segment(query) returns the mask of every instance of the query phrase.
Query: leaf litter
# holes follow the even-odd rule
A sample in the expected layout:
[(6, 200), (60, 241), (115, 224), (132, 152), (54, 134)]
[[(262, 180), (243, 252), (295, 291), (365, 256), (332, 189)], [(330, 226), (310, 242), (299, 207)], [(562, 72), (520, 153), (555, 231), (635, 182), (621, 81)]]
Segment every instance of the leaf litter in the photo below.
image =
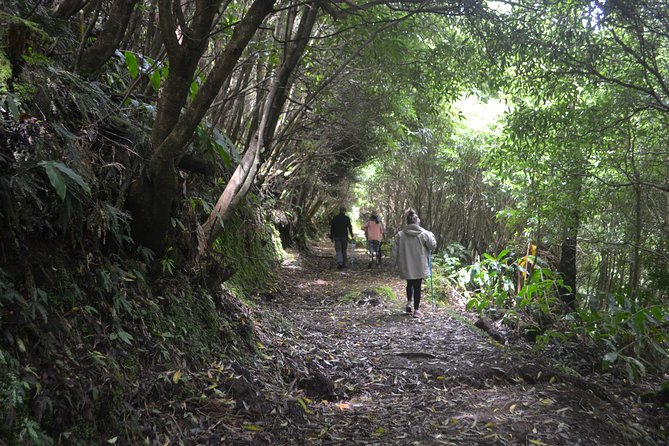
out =
[[(404, 284), (387, 263), (368, 269), (361, 263), (338, 272), (330, 245), (320, 244), (307, 253), (292, 254), (281, 271), (279, 291), (257, 298), (255, 329), (261, 346), (256, 357), (245, 362), (228, 359), (199, 374), (206, 383), (201, 397), (174, 404), (169, 423), (187, 424), (187, 444), (349, 445), (668, 445), (668, 411), (640, 402), (641, 385), (637, 389), (601, 374), (580, 374), (577, 370), (593, 370), (592, 364), (583, 366), (584, 357), (597, 362), (596, 357), (561, 349), (559, 356), (532, 353), (530, 349), (514, 345), (501, 346), (472, 325), (459, 309), (432, 308), (428, 289), (421, 305), (424, 315), (419, 321), (404, 314)], [(396, 301), (376, 291), (381, 287), (390, 287), (397, 297)], [(355, 257), (362, 259), (362, 248)]]

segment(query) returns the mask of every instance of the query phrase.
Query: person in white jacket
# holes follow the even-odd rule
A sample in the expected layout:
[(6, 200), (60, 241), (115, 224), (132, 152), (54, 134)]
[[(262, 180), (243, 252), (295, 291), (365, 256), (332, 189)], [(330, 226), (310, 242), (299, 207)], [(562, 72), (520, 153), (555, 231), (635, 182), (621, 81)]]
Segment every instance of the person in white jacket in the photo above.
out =
[(420, 220), (417, 214), (413, 209), (409, 209), (406, 214), (406, 226), (395, 235), (392, 256), (395, 267), (399, 269), (400, 277), (407, 282), (406, 288), (407, 302), (405, 310), (408, 315), (413, 313), (413, 317), (418, 318), (422, 316), (420, 309), (421, 292), (422, 280), (431, 274), (429, 260), (431, 252), (436, 249), (436, 240), (433, 234), (420, 226)]

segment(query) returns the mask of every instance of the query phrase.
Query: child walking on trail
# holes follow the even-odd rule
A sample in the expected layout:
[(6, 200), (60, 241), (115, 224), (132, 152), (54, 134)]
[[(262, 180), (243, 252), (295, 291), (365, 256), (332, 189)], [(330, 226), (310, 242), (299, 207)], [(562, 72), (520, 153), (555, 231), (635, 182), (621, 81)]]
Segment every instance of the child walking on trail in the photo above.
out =
[(380, 265), (381, 257), (381, 244), (383, 237), (384, 230), (377, 214), (373, 211), (368, 221), (362, 226), (368, 243), (368, 250), (370, 258), (368, 268), (371, 268), (375, 259)]
[(420, 318), (422, 314), (420, 308), (422, 280), (430, 274), (429, 256), (436, 247), (436, 240), (433, 234), (420, 226), (420, 220), (417, 214), (413, 209), (409, 209), (406, 214), (406, 225), (395, 237), (392, 252), (393, 264), (399, 269), (400, 277), (407, 281), (406, 288), (407, 302), (405, 310), (406, 314), (411, 315), (415, 318)]

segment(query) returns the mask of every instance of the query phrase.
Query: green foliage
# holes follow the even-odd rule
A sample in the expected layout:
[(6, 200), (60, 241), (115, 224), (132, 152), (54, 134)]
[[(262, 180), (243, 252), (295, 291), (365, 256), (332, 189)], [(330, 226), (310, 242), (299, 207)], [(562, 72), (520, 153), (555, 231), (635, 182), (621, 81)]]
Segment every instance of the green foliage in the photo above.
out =
[[(117, 60), (114, 74), (108, 72), (107, 79), (107, 83), (112, 86), (119, 86), (126, 89), (128, 82), (127, 76), (129, 74), (130, 80), (137, 81), (139, 77), (143, 77), (148, 80), (149, 84), (154, 92), (158, 92), (169, 73), (169, 67), (165, 62), (157, 61), (148, 56), (127, 50), (122, 52), (117, 51)], [(125, 73), (122, 69), (125, 68)]]
[[(558, 288), (564, 285), (560, 277), (555, 271), (545, 267), (535, 266), (530, 273), (530, 278), (523, 285), (516, 297), (516, 305), (520, 308), (531, 308), (533, 307), (543, 314), (550, 314), (559, 304), (557, 297)], [(518, 270), (523, 274), (527, 273), (527, 269), (524, 266), (518, 265)], [(529, 257), (536, 261), (536, 256), (527, 256)]]
[(173, 247), (168, 247), (160, 260), (161, 265), (163, 274), (172, 275), (174, 271), (175, 265), (175, 260), (170, 257), (173, 252)]
[(240, 161), (240, 155), (233, 141), (219, 129), (210, 124), (208, 121), (202, 121), (196, 130), (195, 135), (195, 145), (199, 148), (205, 148), (211, 158), (216, 161), (221, 161), (225, 169), (229, 169), (233, 163), (238, 164)]
[(482, 260), (471, 265), (468, 269), (467, 275), (468, 283), (473, 286), (477, 297), (470, 300), (467, 306), (468, 310), (474, 308), (480, 312), (485, 309), (489, 309), (494, 310), (504, 308), (510, 305), (510, 300), (515, 286), (514, 281), (514, 274), (513, 259), (508, 256), (509, 250), (504, 250), (494, 257), (484, 252)]
[(19, 291), (15, 289), (14, 285), (8, 280), (7, 275), (3, 269), (0, 269), (0, 309), (2, 309), (4, 314), (4, 308), (16, 305), (27, 307), (27, 303)]
[(669, 268), (658, 258), (657, 261), (651, 263), (648, 267), (648, 288), (657, 290), (664, 298), (669, 298)]
[(439, 261), (443, 269), (443, 275), (449, 285), (462, 291), (468, 300), (466, 307), (480, 314), (489, 314), (501, 317), (508, 323), (515, 326), (522, 320), (540, 319), (550, 315), (560, 308), (560, 302), (557, 296), (558, 287), (562, 284), (559, 275), (545, 266), (540, 265), (544, 262), (531, 255), (516, 259), (509, 250), (503, 250), (495, 256), (485, 253), (482, 259), (468, 265), (463, 263), (461, 248), (455, 245), (448, 248), (452, 253), (460, 253), (461, 258), (445, 254), (443, 259)]
[[(146, 263), (129, 260), (114, 262), (101, 257), (95, 269), (79, 268), (60, 273), (58, 290), (37, 288), (30, 299), (25, 299), (4, 274), (0, 282), (0, 318), (13, 335), (14, 351), (0, 350), (0, 413), (3, 419), (15, 420), (1, 428), (0, 435), (12, 444), (51, 444), (49, 437), (68, 438), (68, 444), (97, 444), (105, 429), (114, 429), (128, 416), (125, 403), (131, 393), (151, 391), (138, 385), (145, 380), (144, 376), (168, 369), (183, 369), (184, 359), (194, 368), (205, 366), (231, 348), (238, 352), (254, 351), (256, 345), (252, 320), (246, 307), (235, 298), (217, 289), (216, 294), (190, 283), (191, 278), (176, 269), (166, 279), (150, 284), (147, 280)], [(41, 378), (45, 375), (70, 376), (75, 373), (82, 386), (55, 387)], [(14, 325), (7, 325), (16, 317), (26, 317), (39, 335), (39, 343)], [(81, 416), (76, 405), (84, 400), (98, 421), (93, 429)], [(23, 362), (28, 348), (51, 366), (32, 366)], [(175, 391), (186, 397), (200, 395), (191, 385), (179, 385), (170, 378)], [(56, 425), (56, 414), (75, 414), (72, 424)], [(41, 419), (32, 419), (31, 410), (36, 404), (47, 407)], [(140, 441), (131, 427), (124, 436), (128, 442)]]
[[(560, 324), (555, 324), (555, 328), (542, 327), (546, 320), (555, 319), (555, 315), (561, 313), (561, 303), (557, 296), (557, 287), (562, 286), (560, 278), (554, 271), (536, 264), (537, 260), (533, 255), (527, 257), (534, 266), (529, 270), (523, 266), (528, 263), (514, 260), (505, 249), (496, 256), (484, 254), (483, 259), (470, 265), (462, 265), (460, 259), (446, 255), (441, 262), (446, 277), (450, 285), (462, 290), (468, 298), (467, 308), (482, 314), (503, 315), (505, 322), (515, 325), (522, 321), (538, 330), (536, 348), (543, 348), (553, 341), (563, 341), (577, 334), (588, 337), (602, 345), (606, 350), (602, 358), (602, 368), (606, 370), (617, 364), (624, 368), (627, 380), (636, 384), (646, 373), (649, 366), (660, 371), (669, 364), (669, 334), (666, 328), (669, 321), (669, 305), (658, 303), (651, 305), (643, 304), (652, 301), (651, 295), (633, 299), (623, 294), (616, 296), (601, 311), (593, 307), (584, 307), (577, 312), (563, 316)], [(528, 273), (520, 290), (516, 293), (519, 274)]]
[[(181, 397), (192, 391), (183, 364), (195, 367), (234, 350), (255, 349), (253, 319), (247, 303), (274, 280), (271, 272), (281, 258), (278, 236), (257, 209), (279, 210), (289, 223), (319, 218), (338, 201), (350, 198), (356, 168), (373, 159), (361, 204), (384, 212), (389, 233), (401, 226), (401, 213), (408, 205), (418, 207), (424, 224), (441, 241), (452, 240), (488, 253), (472, 264), (463, 245), (446, 246), (448, 255), (434, 260), (437, 287), (455, 286), (469, 296), (469, 309), (504, 315), (508, 323), (538, 322), (540, 346), (574, 334), (590, 336), (607, 347), (602, 367), (623, 367), (629, 380), (638, 380), (648, 368), (667, 364), (666, 172), (666, 36), (660, 31), (667, 15), (664, 2), (607, 2), (600, 12), (589, 2), (543, 2), (541, 15), (521, 2), (500, 20), (479, 10), (462, 18), (404, 13), (379, 6), (321, 22), (323, 38), (311, 41), (300, 70), (292, 78), (289, 103), (279, 122), (276, 141), (267, 141), (258, 195), (248, 197), (247, 206), (226, 223), (223, 236), (216, 241), (213, 271), (236, 271), (221, 289), (217, 275), (199, 277), (187, 274), (197, 221), (210, 212), (253, 127), (263, 87), (258, 85), (282, 60), (283, 43), (270, 33), (259, 32), (220, 97), (224, 106), (210, 112), (211, 122), (200, 122), (192, 141), (193, 153), (207, 152), (226, 174), (212, 182), (181, 171), (178, 185), (183, 199), (174, 206), (168, 253), (160, 258), (130, 240), (131, 217), (123, 208), (129, 189), (144, 176), (153, 147), (146, 142), (155, 114), (155, 99), (173, 66), (143, 54), (152, 45), (144, 14), (152, 12), (148, 3), (136, 10), (135, 27), (98, 79), (88, 83), (69, 71), (86, 21), (100, 26), (109, 2), (84, 10), (71, 21), (54, 20), (38, 1), (29, 13), (44, 25), (0, 12), (0, 38), (12, 25), (28, 30), (27, 46), (17, 45), (25, 70), (13, 80), (4, 40), (0, 54), (0, 240), (4, 261), (0, 266), (0, 322), (4, 333), (0, 355), (0, 421), (9, 444), (49, 444), (65, 428), (61, 443), (101, 444), (100, 433), (111, 428), (128, 436), (118, 443), (138, 444), (147, 440), (122, 423), (135, 416), (124, 403), (151, 399), (166, 384)], [(597, 296), (602, 304), (562, 317), (555, 289), (562, 284), (554, 270), (531, 255), (522, 261), (502, 249), (530, 236), (554, 248), (574, 225), (578, 214), (579, 276), (587, 289), (578, 296)], [(511, 108), (504, 133), (462, 128), (459, 113), (448, 106), (463, 94), (476, 93), (483, 103), (493, 87), (502, 87)], [(217, 52), (228, 39), (246, 5), (231, 3), (208, 48)], [(183, 96), (195, 97), (213, 60), (208, 51)], [(57, 413), (80, 416), (88, 408), (99, 426), (80, 418), (72, 425), (58, 425)], [(631, 290), (629, 268), (638, 253), (639, 281)], [(42, 419), (33, 418), (28, 408), (36, 402), (46, 407)], [(41, 377), (72, 377), (78, 377), (62, 385)], [(391, 289), (375, 289), (374, 293), (394, 299)], [(50, 364), (37, 370), (28, 357)], [(610, 267), (600, 267), (609, 252)]]
[(351, 291), (346, 293), (340, 298), (341, 303), (346, 304), (354, 302), (357, 302), (361, 297), (361, 293), (356, 291)]
[[(53, 439), (44, 432), (37, 421), (30, 414), (30, 395), (33, 384), (15, 374), (12, 367), (5, 362), (3, 353), (0, 349), (0, 414), (5, 422), (0, 429), (0, 434), (11, 444), (29, 444), (37, 446), (48, 446), (54, 444)], [(7, 423), (8, 419), (16, 427), (8, 429)]]
[(130, 75), (133, 80), (139, 75), (139, 65), (138, 60), (134, 53), (125, 50), (124, 55), (126, 66)]
[(224, 285), (241, 297), (255, 294), (268, 286), (273, 280), (272, 272), (277, 264), (282, 260), (283, 250), (280, 246), (280, 239), (274, 227), (261, 221), (259, 215), (244, 207), (240, 212), (236, 213), (225, 225), (225, 232), (214, 242), (214, 250), (222, 256), (223, 266), (232, 267), (235, 271), (233, 275)]
[(43, 168), (47, 174), (51, 184), (54, 188), (61, 201), (65, 201), (68, 184), (69, 183), (71, 189), (73, 185), (80, 191), (90, 196), (91, 192), (90, 186), (74, 171), (61, 162), (53, 161), (41, 161), (37, 164)]
[[(52, 445), (53, 441), (44, 431), (40, 425), (31, 414), (31, 405), (32, 395), (35, 391), (39, 391), (39, 382), (35, 378), (34, 371), (27, 366), (22, 374), (20, 364), (10, 352), (0, 349), (0, 416), (4, 421), (0, 428), (0, 435), (12, 444)], [(4, 318), (18, 308), (24, 308), (26, 312), (30, 314), (33, 321), (37, 318), (37, 313), (46, 321), (45, 307), (46, 303), (44, 290), (35, 290), (36, 298), (27, 303), (12, 284), (8, 282), (4, 271), (0, 270), (0, 318)], [(19, 333), (15, 333), (12, 337), (15, 341), (17, 350), (24, 353), (28, 350)]]
[[(5, 51), (0, 51), (0, 95), (6, 95), (9, 89), (8, 82), (11, 78), (12, 74), (12, 71), (10, 63), (4, 52)], [(16, 119), (19, 117), (15, 115)]]
[(392, 289), (388, 286), (379, 286), (374, 289), (375, 292), (379, 295), (383, 296), (390, 301), (396, 302), (398, 300), (397, 297)]
[[(14, 26), (18, 25), (31, 31), (29, 32), (39, 39), (48, 40), (50, 36), (46, 33), (40, 24), (33, 21), (27, 20), (23, 18), (18, 15), (11, 14), (5, 11), (0, 11), (0, 23), (5, 27)], [(2, 30), (6, 32), (6, 28)]]
[(634, 383), (638, 382), (646, 373), (648, 366), (662, 371), (669, 363), (669, 334), (666, 329), (669, 319), (669, 306), (660, 304), (644, 306), (624, 295), (620, 295), (612, 299), (605, 312), (587, 308), (580, 311), (579, 316), (585, 332), (594, 339), (603, 342), (608, 350), (602, 360), (602, 368), (606, 370), (616, 363), (621, 363), (624, 367), (628, 381)]

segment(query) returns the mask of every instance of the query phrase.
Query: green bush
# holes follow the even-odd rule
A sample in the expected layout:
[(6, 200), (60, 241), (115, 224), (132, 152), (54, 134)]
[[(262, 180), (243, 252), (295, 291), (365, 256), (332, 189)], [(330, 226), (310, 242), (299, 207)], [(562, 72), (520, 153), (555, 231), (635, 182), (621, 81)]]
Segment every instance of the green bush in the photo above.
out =
[(527, 256), (519, 260), (510, 255), (507, 249), (494, 256), (485, 253), (482, 260), (465, 266), (461, 257), (445, 255), (439, 263), (448, 284), (461, 291), (468, 299), (467, 308), (482, 315), (501, 316), (505, 322), (516, 328), (529, 326), (538, 331), (536, 339), (536, 348), (543, 348), (552, 341), (564, 341), (578, 334), (590, 338), (603, 347), (602, 368), (607, 369), (619, 364), (626, 372), (626, 378), (631, 382), (637, 382), (650, 366), (660, 370), (669, 365), (669, 306), (657, 300), (655, 293), (642, 294), (634, 298), (624, 294), (612, 296), (602, 310), (586, 306), (575, 313), (565, 312), (557, 290), (563, 285), (559, 274), (546, 267), (536, 256)]

